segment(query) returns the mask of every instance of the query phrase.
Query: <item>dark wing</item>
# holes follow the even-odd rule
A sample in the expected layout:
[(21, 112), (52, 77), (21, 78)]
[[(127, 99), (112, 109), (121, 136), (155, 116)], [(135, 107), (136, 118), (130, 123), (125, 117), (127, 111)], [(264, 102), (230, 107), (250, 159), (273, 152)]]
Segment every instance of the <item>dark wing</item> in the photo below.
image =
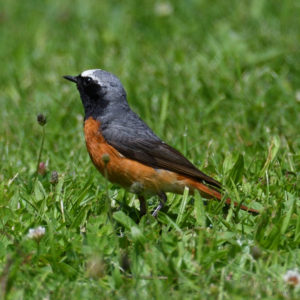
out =
[(123, 155), (128, 158), (138, 161), (146, 165), (159, 169), (164, 169), (178, 173), (205, 182), (210, 185), (221, 188), (221, 184), (219, 182), (208, 176), (199, 170), (179, 152), (159, 139), (145, 123), (139, 119), (134, 121), (135, 128), (132, 127), (133, 124), (111, 124), (105, 128), (102, 128), (102, 133), (107, 142), (108, 143), (115, 148)]

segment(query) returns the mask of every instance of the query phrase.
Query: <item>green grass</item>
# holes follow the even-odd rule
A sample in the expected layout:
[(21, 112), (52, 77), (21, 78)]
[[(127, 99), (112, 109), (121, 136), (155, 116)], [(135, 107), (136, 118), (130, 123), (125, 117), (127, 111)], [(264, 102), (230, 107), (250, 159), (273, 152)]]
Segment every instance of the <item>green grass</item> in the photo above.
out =
[[(286, 271), (300, 267), (300, 183), (300, 137), (300, 50), (300, 6), (298, 0), (208, 1), (172, 1), (170, 14), (162, 17), (154, 10), (159, 1), (57, 1), (12, 0), (0, 2), (0, 119), (0, 297), (7, 299), (161, 299), (168, 297), (180, 299), (300, 299), (299, 290), (289, 286), (282, 280)], [(226, 214), (217, 201), (204, 201), (198, 197), (168, 195), (169, 213), (161, 213), (157, 219), (147, 216), (139, 220), (138, 202), (135, 196), (105, 181), (92, 165), (85, 148), (82, 126), (83, 109), (75, 87), (62, 79), (62, 75), (79, 73), (89, 68), (102, 68), (119, 76), (127, 91), (129, 103), (160, 137), (181, 151), (202, 170), (223, 182), (230, 197), (262, 211), (261, 215), (255, 217), (231, 208)], [(38, 113), (47, 115), (45, 142), (41, 160), (46, 163), (46, 175), (35, 175), (43, 128), (35, 121)], [(29, 229), (44, 225), (46, 231), (39, 243), (27, 237)], [(55, 186), (49, 182), (53, 170), (59, 173), (59, 181)], [(158, 203), (154, 196), (147, 202), (152, 210)], [(110, 208), (107, 203), (111, 204), (112, 219), (108, 218)]]

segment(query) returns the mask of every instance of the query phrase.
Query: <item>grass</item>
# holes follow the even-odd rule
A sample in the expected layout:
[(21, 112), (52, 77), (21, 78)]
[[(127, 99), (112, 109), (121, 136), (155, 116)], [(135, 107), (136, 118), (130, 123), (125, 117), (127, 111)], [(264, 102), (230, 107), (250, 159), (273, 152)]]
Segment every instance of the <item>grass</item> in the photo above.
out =
[[(299, 290), (285, 283), (283, 277), (287, 270), (299, 268), (300, 218), (299, 182), (300, 152), (299, 128), (300, 84), (299, 18), (300, 6), (298, 1), (234, 1), (172, 1), (164, 16), (160, 2), (142, 1), (17, 1), (0, 2), (0, 119), (0, 273), (1, 297), (7, 299), (134, 299), (246, 299), (299, 299)], [(232, 208), (225, 214), (220, 203), (189, 196), (168, 195), (169, 213), (160, 213), (157, 219), (147, 216), (139, 220), (138, 202), (135, 196), (109, 183), (94, 169), (85, 149), (82, 125), (82, 107), (75, 87), (64, 81), (62, 75), (79, 73), (89, 68), (103, 68), (119, 76), (126, 88), (130, 104), (160, 137), (181, 151), (202, 170), (223, 182), (230, 197), (262, 211), (257, 218)], [(46, 174), (35, 177), (43, 129), (35, 120), (38, 113), (47, 115), (44, 147), (40, 157), (46, 166)], [(29, 228), (45, 227), (45, 235), (38, 241), (27, 237)], [(53, 170), (59, 173), (58, 183), (50, 183)], [(155, 197), (147, 201), (152, 210), (158, 202)]]

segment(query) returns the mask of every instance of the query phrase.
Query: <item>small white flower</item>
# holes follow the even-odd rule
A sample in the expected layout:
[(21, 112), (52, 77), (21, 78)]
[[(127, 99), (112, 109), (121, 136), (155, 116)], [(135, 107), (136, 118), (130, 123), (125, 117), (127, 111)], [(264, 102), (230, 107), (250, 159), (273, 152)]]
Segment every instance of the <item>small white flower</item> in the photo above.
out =
[(288, 284), (295, 287), (300, 287), (300, 272), (299, 274), (298, 270), (288, 270), (283, 277), (283, 280)]
[(156, 3), (154, 10), (156, 15), (159, 16), (163, 17), (164, 16), (168, 16), (172, 14), (173, 12), (173, 8), (171, 4), (167, 2), (158, 2), (160, 3)]
[(33, 228), (29, 229), (29, 231), (27, 235), (27, 237), (31, 239), (40, 240), (45, 233), (45, 227), (39, 226), (37, 228)]
[(237, 239), (236, 241), (239, 246), (242, 246), (243, 242), (242, 243), (241, 239)]

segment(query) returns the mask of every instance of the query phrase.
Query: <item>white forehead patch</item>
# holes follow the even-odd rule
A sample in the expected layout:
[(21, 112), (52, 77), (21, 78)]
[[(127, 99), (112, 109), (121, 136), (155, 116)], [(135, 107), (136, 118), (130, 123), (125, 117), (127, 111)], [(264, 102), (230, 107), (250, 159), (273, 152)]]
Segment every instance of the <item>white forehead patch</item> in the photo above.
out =
[(89, 77), (93, 79), (93, 80), (98, 82), (100, 84), (99, 78), (95, 75), (96, 71), (101, 70), (99, 69), (90, 69), (92, 70), (87, 70), (81, 73), (81, 77)]

